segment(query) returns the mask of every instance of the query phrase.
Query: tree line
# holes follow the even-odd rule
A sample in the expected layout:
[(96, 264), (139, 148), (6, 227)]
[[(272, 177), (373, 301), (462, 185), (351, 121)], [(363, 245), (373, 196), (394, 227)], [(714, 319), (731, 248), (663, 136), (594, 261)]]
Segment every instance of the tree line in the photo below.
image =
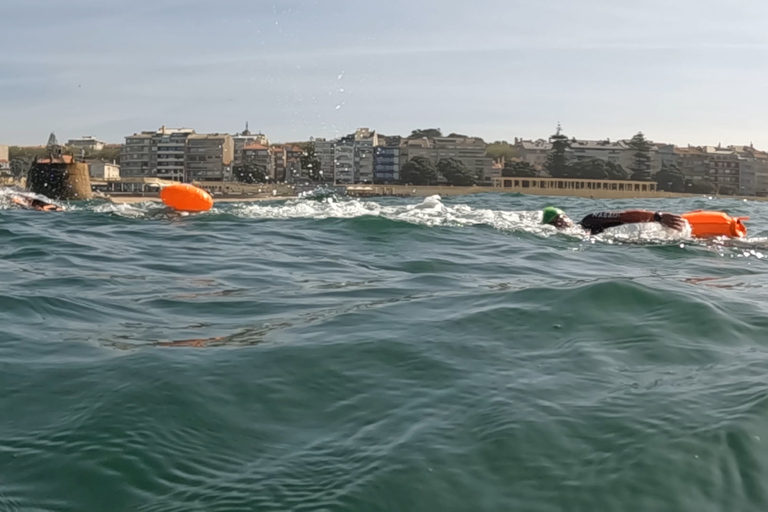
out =
[[(569, 158), (568, 153), (576, 139), (569, 139), (558, 126), (556, 133), (550, 137), (551, 149), (548, 154), (544, 168), (552, 178), (578, 179), (652, 181), (657, 183), (658, 190), (674, 192), (711, 193), (717, 191), (710, 182), (686, 183), (686, 176), (676, 165), (664, 163), (658, 172), (652, 173), (651, 143), (642, 132), (638, 132), (627, 144), (633, 152), (633, 163), (628, 170), (616, 163), (595, 158), (573, 160)], [(535, 177), (540, 175), (530, 163), (519, 161), (507, 161), (502, 172), (503, 177)], [(728, 193), (728, 190), (721, 190), (721, 193)]]

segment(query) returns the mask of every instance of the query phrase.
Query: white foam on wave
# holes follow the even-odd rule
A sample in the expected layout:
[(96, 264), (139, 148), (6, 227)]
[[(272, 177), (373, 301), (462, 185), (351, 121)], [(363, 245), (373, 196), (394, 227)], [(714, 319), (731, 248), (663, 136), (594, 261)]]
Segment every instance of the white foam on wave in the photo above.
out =
[[(341, 219), (372, 216), (427, 226), (469, 226), (486, 225), (502, 231), (526, 232), (545, 237), (561, 234), (582, 238), (589, 238), (580, 227), (559, 231), (551, 226), (541, 225), (542, 211), (509, 211), (474, 208), (464, 204), (446, 206), (437, 194), (425, 198), (421, 203), (398, 206), (385, 206), (375, 202), (355, 199), (341, 200), (329, 197), (320, 201), (302, 200), (292, 200), (282, 204), (259, 204), (245, 205), (237, 209), (235, 214), (244, 218), (265, 219), (320, 219), (337, 218)], [(650, 223), (629, 225), (612, 228), (593, 238), (611, 243), (629, 242), (649, 242), (666, 243), (672, 241), (690, 239), (690, 227), (678, 232)]]
[(292, 200), (282, 204), (257, 204), (245, 205), (236, 209), (235, 214), (243, 218), (262, 219), (327, 219), (332, 218), (345, 219), (369, 216), (428, 226), (464, 226), (487, 225), (504, 230), (529, 230), (544, 234), (552, 234), (556, 232), (553, 228), (541, 225), (541, 212), (519, 211), (502, 211), (486, 209), (477, 209), (462, 204), (450, 206), (445, 205), (441, 200), (440, 196), (434, 195), (425, 198), (421, 203), (397, 206), (386, 206), (375, 202), (355, 199), (339, 200), (329, 197), (319, 201), (305, 200)]
[(56, 204), (61, 206), (61, 204), (42, 195), (31, 192), (14, 187), (8, 187), (4, 188), (0, 188), (0, 210), (17, 209), (21, 207), (13, 201), (13, 198), (21, 196), (33, 199), (37, 199)]

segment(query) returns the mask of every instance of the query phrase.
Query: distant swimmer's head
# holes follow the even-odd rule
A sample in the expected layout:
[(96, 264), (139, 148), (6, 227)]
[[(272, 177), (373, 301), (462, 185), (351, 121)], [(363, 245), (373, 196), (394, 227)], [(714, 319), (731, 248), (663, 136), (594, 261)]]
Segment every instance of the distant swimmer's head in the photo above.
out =
[(554, 226), (559, 229), (567, 228), (573, 226), (573, 222), (571, 220), (561, 209), (549, 206), (544, 209), (542, 223)]

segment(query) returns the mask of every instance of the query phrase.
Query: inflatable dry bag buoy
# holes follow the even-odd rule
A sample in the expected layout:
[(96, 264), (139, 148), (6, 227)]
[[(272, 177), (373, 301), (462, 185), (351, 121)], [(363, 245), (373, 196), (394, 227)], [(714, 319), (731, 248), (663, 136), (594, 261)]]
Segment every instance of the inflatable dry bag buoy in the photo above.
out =
[(681, 215), (691, 226), (692, 236), (701, 238), (722, 236), (731, 237), (744, 237), (747, 233), (747, 229), (743, 222), (750, 219), (747, 217), (731, 217), (727, 214), (723, 212), (697, 210)]
[(213, 205), (213, 200), (209, 193), (202, 189), (189, 184), (184, 184), (180, 183), (164, 187), (160, 193), (161, 200), (168, 206), (180, 211), (191, 212), (201, 212), (210, 210)]

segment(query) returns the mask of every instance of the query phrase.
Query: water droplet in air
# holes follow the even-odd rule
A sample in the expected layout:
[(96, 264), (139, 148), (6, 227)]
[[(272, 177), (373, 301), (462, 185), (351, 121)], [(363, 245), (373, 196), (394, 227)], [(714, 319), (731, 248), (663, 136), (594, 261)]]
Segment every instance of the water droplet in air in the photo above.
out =
[(341, 80), (344, 76), (344, 72), (342, 71), (337, 77), (338, 80)]
[(340, 93), (344, 93), (345, 91), (345, 89), (344, 88), (340, 88), (339, 91)]

